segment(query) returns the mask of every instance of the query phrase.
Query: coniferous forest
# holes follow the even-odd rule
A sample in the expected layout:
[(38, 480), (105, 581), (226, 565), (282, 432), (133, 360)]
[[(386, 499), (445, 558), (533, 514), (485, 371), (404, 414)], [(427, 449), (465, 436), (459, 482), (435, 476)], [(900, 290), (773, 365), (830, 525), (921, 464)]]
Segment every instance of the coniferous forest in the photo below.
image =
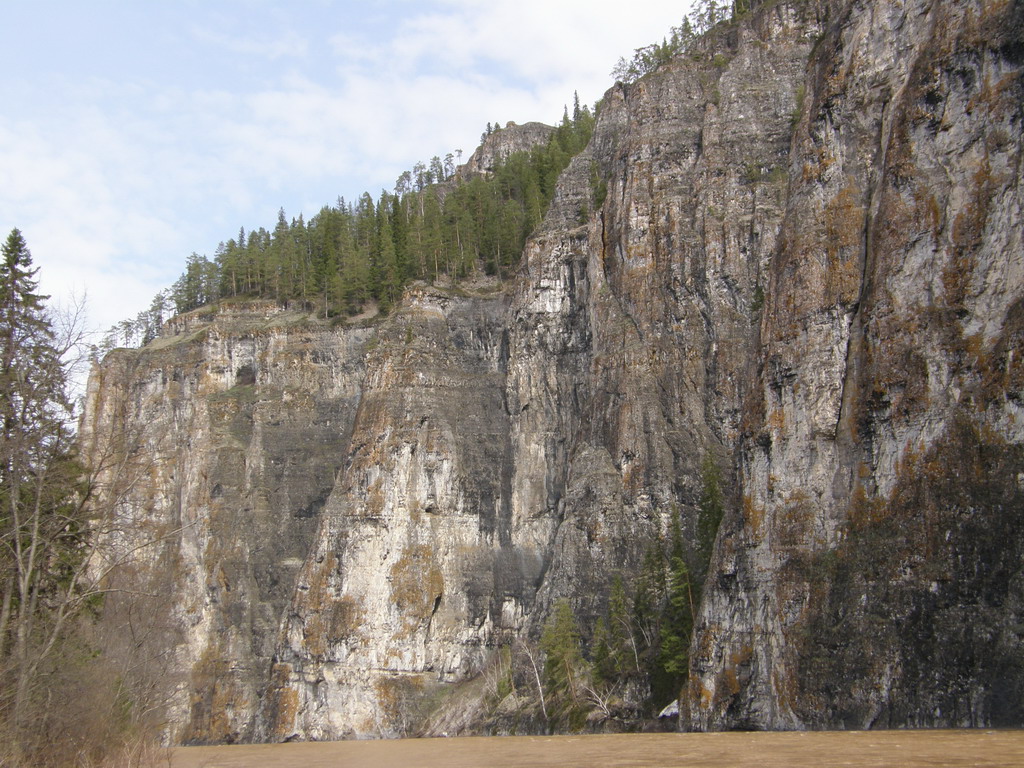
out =
[[(171, 288), (156, 295), (150, 308), (110, 329), (98, 353), (116, 346), (144, 345), (156, 337), (165, 319), (225, 299), (267, 299), (300, 306), (324, 318), (356, 315), (372, 302), (385, 314), (412, 280), (461, 279), (482, 274), (504, 278), (516, 267), (526, 239), (542, 219), (560, 173), (591, 138), (596, 113), (576, 99), (546, 143), (507, 156), (487, 175), (461, 172), (452, 153), (416, 166), (400, 175), (392, 192), (382, 191), (376, 200), (366, 191), (354, 203), (341, 198), (306, 220), (301, 215), (290, 220), (282, 209), (273, 228), (241, 229), (237, 235), (219, 244), (213, 258), (193, 253), (187, 259), (184, 271)], [(504, 128), (488, 126), (483, 140)]]
[[(575, 95), (572, 112), (567, 107), (547, 143), (505, 156), (490, 174), (466, 174), (455, 163), (462, 150), (418, 164), (398, 177), (392, 193), (383, 189), (376, 200), (366, 191), (354, 203), (340, 197), (333, 206), (327, 204), (307, 221), (301, 215), (290, 220), (282, 208), (271, 231), (264, 226), (246, 232), (243, 226), (236, 235), (219, 244), (213, 257), (191, 253), (184, 271), (169, 289), (156, 294), (149, 309), (110, 328), (94, 354), (100, 356), (116, 346), (141, 346), (156, 338), (165, 319), (224, 299), (247, 298), (297, 303), (325, 318), (359, 314), (370, 301), (385, 315), (410, 280), (461, 279), (482, 273), (503, 278), (516, 267), (526, 240), (541, 220), (552, 198), (559, 174), (590, 140), (600, 103), (592, 110)], [(620, 82), (634, 82), (687, 51), (699, 36), (724, 19), (742, 17), (750, 11), (747, 0), (727, 4), (712, 0), (697, 0), (688, 16), (662, 40), (636, 49), (630, 58), (621, 57), (610, 75)], [(502, 130), (497, 122), (488, 126), (480, 141)]]

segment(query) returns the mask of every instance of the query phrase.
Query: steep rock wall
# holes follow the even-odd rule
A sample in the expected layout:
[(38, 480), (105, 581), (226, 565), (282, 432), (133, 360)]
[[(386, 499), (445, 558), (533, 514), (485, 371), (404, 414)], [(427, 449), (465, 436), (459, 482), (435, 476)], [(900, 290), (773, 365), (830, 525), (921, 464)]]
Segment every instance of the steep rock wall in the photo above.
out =
[[(499, 626), (515, 627), (516, 602), (525, 591), (517, 580), (536, 578), (517, 564), (507, 546), (509, 463), (507, 414), (502, 394), (505, 295), (500, 292), (467, 298), (434, 288), (418, 287), (408, 290), (404, 300), (378, 332), (368, 356), (361, 400), (344, 469), (325, 510), (312, 552), (299, 577), (296, 594), (287, 614), (260, 723), (261, 738), (371, 736), (402, 732), (433, 685), (463, 678), (480, 665), (482, 648)], [(541, 566), (531, 560), (529, 572)]]
[(370, 361), (348, 465), (331, 499), (289, 612), (259, 728), (260, 739), (323, 738), (401, 733), (439, 682), (457, 681), (480, 669), (492, 649), (519, 636), (536, 637), (553, 601), (566, 596), (587, 628), (605, 604), (613, 573), (630, 576), (676, 514), (692, 536), (699, 489), (699, 468), (706, 453), (723, 460), (735, 442), (754, 335), (755, 297), (782, 218), (785, 193), (782, 172), (789, 145), (789, 126), (817, 21), (805, 7), (781, 4), (706, 44), (708, 48), (635, 84), (608, 92), (591, 143), (563, 174), (544, 223), (526, 247), (519, 275), (498, 298), (458, 297), (436, 289), (414, 289), (383, 327)]
[[(608, 596), (608, 581), (616, 571), (634, 575), (644, 553), (678, 514), (688, 541), (695, 539), (701, 463), (706, 455), (726, 466), (739, 431), (742, 399), (749, 379), (758, 297), (780, 224), (785, 200), (784, 174), (791, 116), (818, 21), (812, 9), (800, 4), (778, 4), (703, 42), (703, 47), (633, 84), (607, 92), (592, 143), (568, 168), (546, 230), (527, 247), (526, 268), (531, 284), (563, 290), (562, 307), (573, 307), (587, 336), (576, 364), (559, 384), (561, 401), (574, 403), (559, 443), (563, 456), (549, 450), (549, 464), (565, 468), (551, 570), (543, 593), (549, 600), (569, 595), (584, 624), (590, 626)], [(546, 320), (525, 306), (513, 322), (530, 328)], [(525, 357), (533, 368), (550, 368), (542, 353)], [(600, 196), (605, 199), (583, 225), (577, 223), (578, 212), (594, 208)], [(596, 574), (593, 584), (578, 585), (579, 572)], [(603, 181), (597, 190), (587, 179), (595, 176)]]
[(555, 131), (553, 127), (537, 122), (531, 122), (521, 125), (509, 121), (503, 129), (496, 124), (492, 133), (483, 135), (481, 144), (468, 159), (466, 163), (458, 168), (456, 174), (459, 179), (466, 179), (475, 176), (490, 174), (511, 155), (518, 152), (527, 152), (535, 147), (544, 145)]
[(752, 728), (993, 725), (1021, 722), (1020, 591), (1024, 550), (1019, 354), (1024, 260), (1021, 238), (1022, 6), (1013, 2), (856, 2), (833, 7), (829, 24), (810, 61), (803, 108), (792, 146), (789, 199), (767, 290), (757, 391), (747, 402), (750, 427), (741, 447), (742, 503), (719, 537), (715, 581), (703, 607), (690, 695), (694, 728)]
[[(234, 742), (252, 738), (252, 713), (265, 682), (283, 608), (292, 597), (299, 569), (310, 550), (317, 522), (348, 445), (362, 374), (362, 351), (369, 329), (338, 330), (270, 305), (245, 305), (213, 314), (198, 312), (178, 319), (162, 338), (141, 350), (116, 350), (90, 376), (80, 437), (85, 453), (97, 469), (97, 507), (116, 511), (107, 528), (103, 550), (113, 563), (126, 558), (132, 566), (118, 569), (120, 592), (107, 597), (107, 612), (120, 616), (145, 616), (165, 629), (152, 643), (153, 656), (171, 653), (175, 689), (171, 701), (172, 740), (183, 742)], [(133, 626), (132, 631), (151, 633), (153, 627)]]
[(393, 735), (416, 723), (446, 685), (472, 677), (498, 645), (537, 635), (555, 600), (568, 598), (585, 629), (604, 608), (612, 576), (634, 574), (646, 550), (677, 518), (693, 547), (703, 460), (722, 467), (731, 505), (717, 539), (693, 647), (682, 721), (693, 728), (778, 728), (1021, 723), (1021, 501), (1022, 268), (1021, 219), (1021, 4), (1017, 2), (794, 2), (763, 3), (741, 21), (718, 28), (687, 54), (634, 83), (608, 91), (591, 142), (564, 172), (544, 222), (528, 243), (516, 279), (452, 287), (412, 285), (388, 317), (367, 328), (325, 325), (272, 306), (186, 317), (144, 351), (116, 351), (93, 375), (82, 433), (89, 455), (106, 459), (104, 488), (126, 525), (110, 534), (124, 549), (146, 543), (139, 576), (172, 575), (165, 586), (181, 680), (174, 713), (179, 739), (205, 741)]

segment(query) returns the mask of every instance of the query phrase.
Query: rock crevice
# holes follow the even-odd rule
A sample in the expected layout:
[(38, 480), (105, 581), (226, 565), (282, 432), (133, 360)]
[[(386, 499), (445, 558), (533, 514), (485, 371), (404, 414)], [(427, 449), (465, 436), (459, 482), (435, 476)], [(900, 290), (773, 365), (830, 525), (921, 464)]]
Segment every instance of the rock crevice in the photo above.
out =
[[(997, 0), (834, 0), (763, 3), (644, 78), (607, 91), (589, 144), (561, 174), (552, 204), (509, 281), (482, 279), (461, 287), (410, 285), (389, 316), (364, 325), (322, 323), (270, 304), (227, 306), (178, 318), (146, 349), (111, 353), (91, 378), (81, 440), (89, 457), (132, 456), (105, 471), (119, 517), (138, 536), (174, 531), (138, 565), (138, 574), (168, 579), (181, 688), (174, 707), (175, 739), (199, 742), (386, 736), (407, 732), (438, 693), (481, 672), (498, 647), (537, 635), (557, 600), (568, 597), (582, 627), (593, 628), (616, 576), (636, 574), (648, 548), (678, 520), (689, 548), (697, 547), (702, 465), (710, 458), (722, 467), (727, 505), (703, 592), (680, 714), (683, 725), (697, 729), (1020, 725), (1024, 675), (1019, 652), (1021, 618), (1024, 283), (1020, 3)], [(517, 141), (538, 143), (549, 129), (531, 124), (494, 133), (475, 158), (478, 173)]]

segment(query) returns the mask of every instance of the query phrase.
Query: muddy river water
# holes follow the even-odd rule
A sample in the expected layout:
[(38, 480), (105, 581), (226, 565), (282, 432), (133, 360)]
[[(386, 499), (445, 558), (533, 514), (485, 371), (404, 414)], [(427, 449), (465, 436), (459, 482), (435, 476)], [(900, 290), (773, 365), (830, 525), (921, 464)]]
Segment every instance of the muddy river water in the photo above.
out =
[(1024, 730), (928, 731), (909, 731), (664, 734), (630, 734), (544, 737), (491, 737), (334, 742), (178, 748), (171, 752), (172, 768), (349, 768), (614, 768), (639, 767), (820, 768), (832, 766), (915, 768), (921, 766), (977, 766), (1024, 767)]

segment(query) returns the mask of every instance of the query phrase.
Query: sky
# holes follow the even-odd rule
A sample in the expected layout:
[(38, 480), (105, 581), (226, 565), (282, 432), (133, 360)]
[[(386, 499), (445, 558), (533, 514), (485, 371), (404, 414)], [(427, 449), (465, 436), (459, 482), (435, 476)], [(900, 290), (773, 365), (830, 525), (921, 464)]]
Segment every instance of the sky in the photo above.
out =
[(571, 0), (344, 0), (0, 0), (0, 240), (15, 226), (22, 231), (39, 271), (40, 286), (57, 309), (85, 300), (87, 329), (100, 331), (147, 308), (155, 294), (173, 284), (191, 252), (212, 257), (219, 243), (237, 235), (239, 229), (272, 228), (282, 207), (289, 219), (368, 192), (375, 198), (415, 163), (458, 150), (471, 155), (488, 123), (557, 122), (577, 91), (582, 104), (594, 104), (613, 83), (609, 74), (619, 57), (665, 36), (686, 14), (686, 1), (639, 0), (626, 4)]

